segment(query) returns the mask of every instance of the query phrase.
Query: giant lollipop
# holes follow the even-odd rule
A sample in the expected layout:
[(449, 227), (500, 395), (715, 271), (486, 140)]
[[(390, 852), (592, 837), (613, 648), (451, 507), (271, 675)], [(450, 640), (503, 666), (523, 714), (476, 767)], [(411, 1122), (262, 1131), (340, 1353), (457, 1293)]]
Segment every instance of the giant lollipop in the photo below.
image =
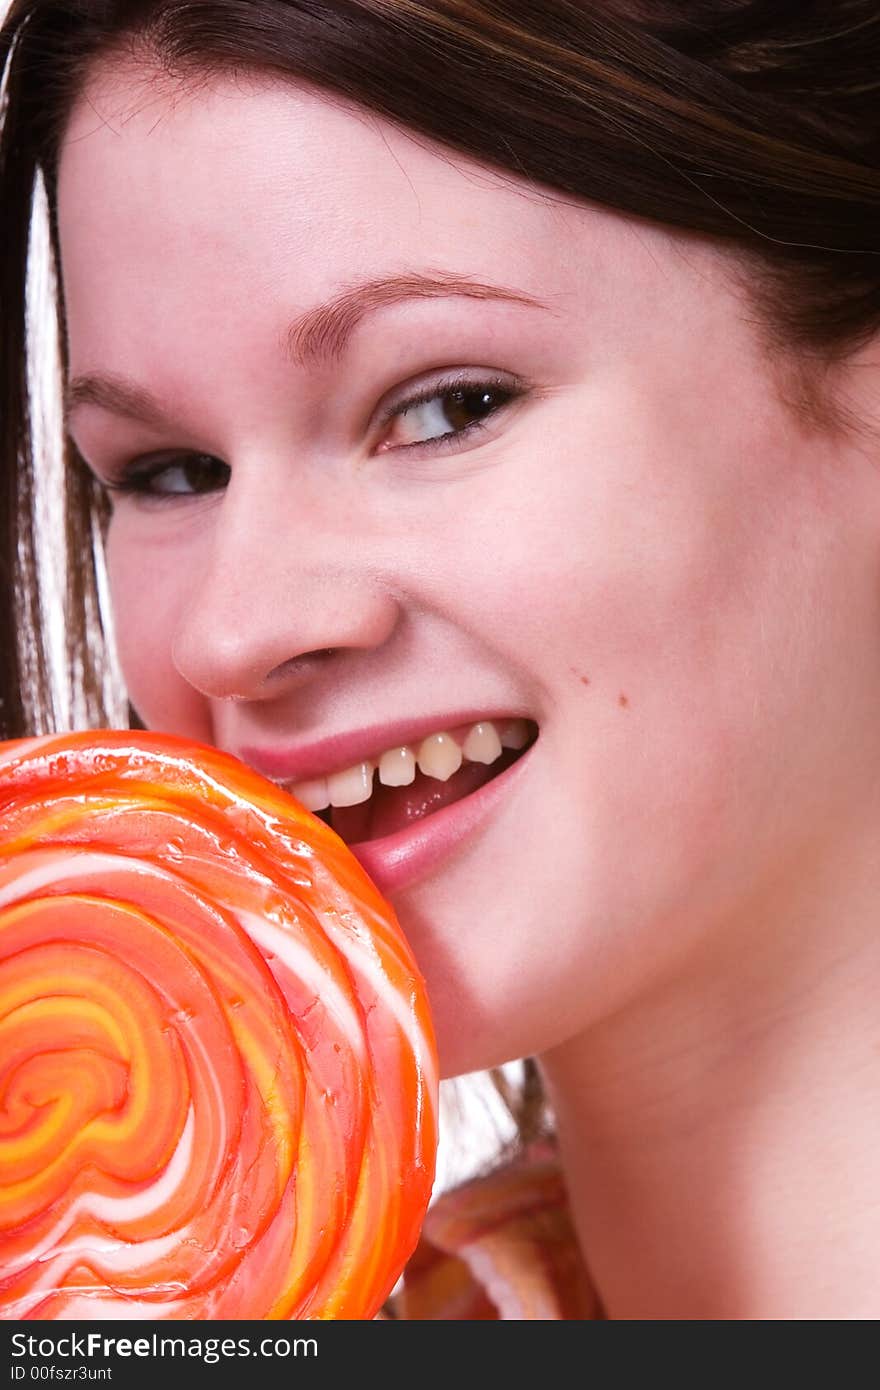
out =
[(105, 732), (0, 743), (0, 1315), (7, 1318), (358, 1319), (375, 1316), (415, 1245), (430, 1194), (436, 1145), (436, 1058), (423, 983), (390, 907), (338, 836), (290, 797), (228, 755), (166, 735)]

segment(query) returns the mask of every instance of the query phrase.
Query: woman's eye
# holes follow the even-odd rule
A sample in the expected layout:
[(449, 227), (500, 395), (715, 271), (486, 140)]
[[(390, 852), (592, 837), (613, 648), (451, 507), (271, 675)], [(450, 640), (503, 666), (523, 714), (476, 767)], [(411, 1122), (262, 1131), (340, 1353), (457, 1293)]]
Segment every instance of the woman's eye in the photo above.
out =
[[(469, 381), (457, 378), (434, 383), (390, 408), (385, 415), (380, 452), (411, 448), (424, 451), (444, 447), (465, 435), (471, 436), (483, 428), (488, 419), (525, 392), (526, 388), (506, 381)], [(102, 480), (104, 487), (112, 494), (129, 494), (148, 499), (167, 500), (211, 494), (225, 489), (231, 477), (230, 466), (213, 456), (202, 453), (188, 453), (150, 459), (139, 459), (128, 464), (113, 478)]]
[(125, 469), (119, 477), (104, 484), (111, 492), (143, 495), (162, 498), (201, 495), (221, 490), (228, 484), (230, 473), (229, 465), (207, 454), (196, 453), (176, 456), (165, 460), (139, 461)]
[(389, 427), (380, 446), (383, 451), (398, 448), (438, 445), (444, 441), (480, 429), (486, 420), (523, 392), (508, 382), (476, 382), (456, 381), (449, 383), (437, 383), (415, 396), (407, 399), (390, 411), (387, 423)]

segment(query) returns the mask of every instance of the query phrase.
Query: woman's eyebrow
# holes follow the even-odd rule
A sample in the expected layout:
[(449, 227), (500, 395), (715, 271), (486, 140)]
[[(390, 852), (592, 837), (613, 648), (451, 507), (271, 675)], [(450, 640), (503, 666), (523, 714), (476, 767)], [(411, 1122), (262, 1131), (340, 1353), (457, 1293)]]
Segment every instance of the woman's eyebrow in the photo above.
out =
[(412, 298), (466, 297), (483, 300), (500, 300), (551, 311), (550, 306), (522, 291), (472, 279), (441, 271), (430, 274), (403, 274), (366, 281), (342, 291), (324, 304), (307, 311), (291, 324), (286, 335), (287, 354), (292, 362), (305, 367), (340, 359), (354, 329), (363, 318), (381, 308)]
[[(284, 336), (285, 354), (292, 363), (305, 369), (337, 360), (342, 356), (353, 332), (362, 319), (382, 308), (408, 299), (462, 297), (486, 301), (493, 300), (554, 312), (550, 305), (520, 290), (438, 271), (430, 274), (413, 273), (370, 279), (343, 290), (327, 301), (304, 312), (290, 324)], [(65, 422), (82, 405), (89, 404), (150, 426), (163, 425), (170, 413), (154, 395), (122, 375), (89, 373), (72, 378), (66, 386), (64, 400)]]

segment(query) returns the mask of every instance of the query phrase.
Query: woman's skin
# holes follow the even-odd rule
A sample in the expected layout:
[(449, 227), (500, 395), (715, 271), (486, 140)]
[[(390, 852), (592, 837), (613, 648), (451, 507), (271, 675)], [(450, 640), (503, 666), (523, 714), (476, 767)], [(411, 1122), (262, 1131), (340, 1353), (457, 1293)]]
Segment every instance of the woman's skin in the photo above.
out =
[[(391, 899), (428, 981), (446, 1075), (538, 1053), (552, 1094), (581, 1241), (609, 1317), (878, 1317), (880, 1234), (880, 477), (877, 438), (808, 425), (785, 399), (795, 375), (762, 347), (754, 315), (721, 253), (696, 241), (578, 204), (490, 171), (313, 91), (261, 80), (175, 86), (143, 66), (96, 73), (68, 128), (60, 167), (60, 230), (72, 376), (113, 373), (158, 398), (167, 419), (149, 425), (82, 398), (68, 421), (79, 450), (102, 479), (132, 460), (180, 449), (212, 455), (206, 494), (114, 495), (108, 564), (123, 667), (133, 702), (147, 724), (232, 749), (288, 746), (394, 719), (478, 709), (536, 720), (540, 735), (509, 790), (467, 845)], [(345, 355), (306, 366), (288, 351), (288, 323), (362, 280), (421, 273), (502, 287), (536, 303), (455, 294), (389, 302), (356, 321)], [(441, 403), (380, 424), (382, 408), (453, 369), (527, 388), (474, 432), (432, 453), (416, 445), (451, 428)], [(869, 346), (836, 374), (849, 411), (877, 421), (878, 353)], [(194, 476), (175, 467), (158, 480), (168, 490)]]

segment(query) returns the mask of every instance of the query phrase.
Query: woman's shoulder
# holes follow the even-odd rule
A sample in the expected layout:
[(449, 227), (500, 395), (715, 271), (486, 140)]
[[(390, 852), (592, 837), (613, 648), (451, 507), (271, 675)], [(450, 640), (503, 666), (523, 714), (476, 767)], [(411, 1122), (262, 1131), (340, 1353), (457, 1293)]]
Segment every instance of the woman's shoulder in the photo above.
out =
[(485, 1320), (489, 1319), (592, 1320), (602, 1316), (584, 1264), (572, 1224), (561, 1167), (552, 1146), (543, 1144), (437, 1198), (427, 1213), (419, 1244), (404, 1273), (401, 1289), (390, 1302), (389, 1315), (408, 1320)]

